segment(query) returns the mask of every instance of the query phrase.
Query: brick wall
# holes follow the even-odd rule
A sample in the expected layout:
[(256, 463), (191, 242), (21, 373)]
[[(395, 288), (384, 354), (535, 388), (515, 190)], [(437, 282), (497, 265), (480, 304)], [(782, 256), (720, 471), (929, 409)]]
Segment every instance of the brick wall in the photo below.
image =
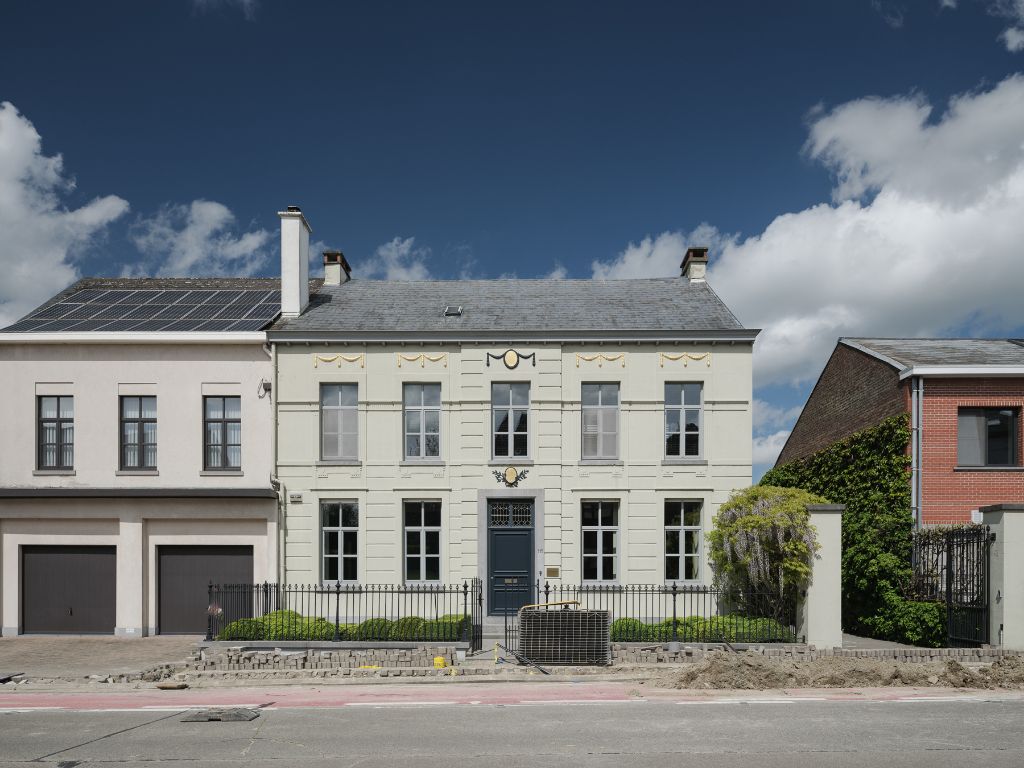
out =
[(840, 343), (834, 351), (811, 394), (777, 462), (778, 466), (808, 456), (854, 433), (875, 425), (889, 417), (910, 411), (905, 388), (900, 384), (897, 370), (871, 356)]
[[(922, 519), (925, 524), (945, 524), (971, 521), (971, 511), (990, 504), (1024, 502), (1024, 471), (954, 471), (957, 464), (957, 413), (959, 407), (1023, 407), (1024, 403), (1024, 378), (969, 379), (965, 378), (947, 379), (926, 378), (922, 438), (923, 442), (922, 461), (923, 506)], [(1022, 430), (1018, 429), (1018, 461), (1023, 454)]]

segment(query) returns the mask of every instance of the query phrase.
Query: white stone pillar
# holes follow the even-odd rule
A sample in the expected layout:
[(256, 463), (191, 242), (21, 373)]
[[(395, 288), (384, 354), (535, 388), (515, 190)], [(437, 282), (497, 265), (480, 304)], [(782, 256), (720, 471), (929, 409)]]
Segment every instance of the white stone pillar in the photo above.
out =
[(995, 535), (990, 552), (990, 644), (1013, 650), (1024, 650), (1024, 504), (1010, 503), (981, 507), (982, 520)]
[(119, 535), (117, 548), (116, 583), (117, 600), (115, 634), (119, 636), (140, 637), (144, 636), (144, 603), (145, 585), (143, 519), (134, 516), (122, 518), (119, 523)]
[(816, 531), (819, 548), (818, 557), (813, 561), (811, 581), (798, 609), (798, 633), (806, 638), (806, 642), (820, 648), (842, 647), (842, 614), (841, 557), (842, 553), (841, 522), (844, 505), (808, 505), (810, 522)]

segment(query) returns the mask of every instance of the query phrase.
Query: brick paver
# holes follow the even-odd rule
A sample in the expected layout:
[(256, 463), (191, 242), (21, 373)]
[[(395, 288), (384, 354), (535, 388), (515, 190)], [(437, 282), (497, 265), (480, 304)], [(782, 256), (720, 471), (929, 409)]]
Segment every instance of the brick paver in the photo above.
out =
[(62, 678), (77, 678), (98, 675), (120, 674), (139, 671), (165, 663), (186, 661), (192, 647), (200, 638), (196, 636), (161, 636), (137, 639), (87, 636), (22, 636), (0, 638), (0, 673), (23, 673), (28, 677)]

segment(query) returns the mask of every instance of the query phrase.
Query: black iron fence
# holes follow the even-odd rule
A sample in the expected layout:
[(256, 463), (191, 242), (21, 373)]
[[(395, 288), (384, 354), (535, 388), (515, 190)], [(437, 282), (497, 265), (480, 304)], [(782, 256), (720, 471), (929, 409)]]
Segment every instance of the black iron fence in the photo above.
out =
[[(504, 595), (503, 605), (519, 607), (534, 602), (551, 610), (574, 608), (607, 611), (611, 615), (611, 642), (679, 643), (789, 643), (802, 641), (797, 632), (795, 605), (788, 605), (775, 595), (759, 592), (735, 593), (703, 585), (568, 585), (537, 582), (533, 585), (503, 585), (495, 587)], [(515, 608), (505, 614), (505, 644), (509, 649), (518, 647), (518, 622)]]
[(984, 645), (990, 642), (989, 621), (990, 586), (989, 560), (993, 535), (988, 527), (979, 525), (936, 529), (921, 529), (913, 534), (913, 580), (909, 594), (913, 599), (945, 603), (947, 618), (947, 646), (956, 647)]
[(479, 650), (482, 643), (482, 588), (479, 578), (458, 585), (360, 585), (336, 583), (320, 585), (248, 584), (209, 585), (207, 628), (207, 640), (246, 641), (275, 641), (279, 640), (322, 641), (467, 642), (472, 650)]

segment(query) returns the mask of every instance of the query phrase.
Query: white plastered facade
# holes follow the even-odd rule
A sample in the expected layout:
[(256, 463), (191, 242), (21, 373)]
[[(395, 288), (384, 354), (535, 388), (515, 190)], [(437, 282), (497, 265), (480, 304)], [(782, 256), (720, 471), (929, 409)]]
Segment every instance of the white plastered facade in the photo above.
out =
[[(273, 378), (271, 360), (261, 342), (205, 344), (139, 342), (106, 344), (0, 343), (0, 365), (6, 393), (0, 404), (0, 486), (6, 495), (0, 498), (0, 588), (3, 635), (18, 634), (23, 630), (21, 548), (34, 545), (91, 545), (116, 547), (116, 635), (139, 636), (159, 632), (157, 548), (172, 545), (240, 545), (253, 547), (253, 580), (275, 580), (278, 560), (278, 503), (270, 488), (273, 469), (271, 395), (259, 386)], [(242, 457), (240, 473), (206, 472), (203, 466), (203, 395), (238, 395), (242, 402)], [(123, 395), (157, 396), (157, 472), (119, 472), (119, 397)], [(74, 468), (69, 472), (40, 472), (36, 466), (37, 396), (62, 394), (74, 396)]]
[[(488, 499), (533, 499), (535, 512), (533, 576), (543, 581), (581, 583), (581, 501), (612, 500), (619, 502), (617, 583), (666, 583), (664, 501), (693, 499), (703, 502), (702, 525), (706, 532), (720, 504), (735, 490), (751, 483), (752, 344), (725, 342), (578, 344), (510, 340), (507, 344), (472, 343), (420, 344), (275, 343), (278, 435), (277, 469), (284, 500), (284, 581), (311, 584), (323, 580), (319, 503), (324, 500), (355, 500), (359, 506), (357, 579), (363, 583), (403, 583), (403, 500), (440, 500), (442, 504), (441, 581), (449, 583), (487, 576), (486, 505)], [(441, 384), (441, 446), (439, 460), (428, 465), (403, 461), (402, 392), (404, 383)], [(586, 462), (581, 459), (581, 388), (584, 383), (613, 382), (620, 384), (619, 457), (613, 462)], [(320, 460), (320, 385), (330, 383), (358, 384), (358, 458), (345, 466)], [(492, 458), (491, 383), (529, 382), (529, 457), (525, 459)], [(678, 461), (665, 456), (665, 383), (703, 384), (702, 455), (698, 460)], [(515, 488), (508, 488), (492, 474), (509, 466), (528, 473)], [(702, 538), (699, 583), (711, 580)], [(519, 353), (519, 365), (510, 370), (501, 359), (509, 348)]]

